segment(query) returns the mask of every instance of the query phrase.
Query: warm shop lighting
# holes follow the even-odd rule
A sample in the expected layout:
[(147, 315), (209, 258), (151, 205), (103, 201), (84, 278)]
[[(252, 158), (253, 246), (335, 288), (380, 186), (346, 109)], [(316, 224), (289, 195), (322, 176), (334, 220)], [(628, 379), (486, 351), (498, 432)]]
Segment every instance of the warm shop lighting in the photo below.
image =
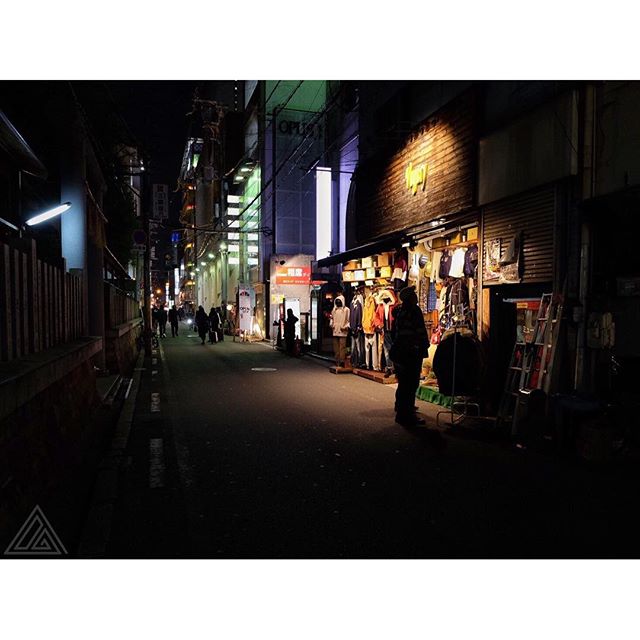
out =
[(67, 211), (72, 206), (70, 202), (66, 202), (62, 204), (44, 212), (37, 215), (27, 220), (26, 223), (29, 226), (34, 226), (59, 215)]
[(160, 295), (162, 292), (163, 291), (159, 288), (157, 289), (156, 290), (156, 294)]
[(227, 305), (227, 310), (230, 311), (232, 310), (232, 305), (230, 304)]

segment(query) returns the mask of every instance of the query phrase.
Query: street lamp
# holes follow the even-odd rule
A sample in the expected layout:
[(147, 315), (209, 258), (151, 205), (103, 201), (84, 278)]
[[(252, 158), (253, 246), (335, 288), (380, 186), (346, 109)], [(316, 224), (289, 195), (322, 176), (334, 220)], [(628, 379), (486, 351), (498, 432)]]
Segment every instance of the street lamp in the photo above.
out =
[(66, 202), (62, 204), (29, 218), (25, 223), (29, 226), (33, 226), (60, 215), (72, 207), (71, 202)]
[[(30, 226), (34, 226), (59, 215), (67, 211), (72, 206), (70, 202), (66, 202), (62, 204), (31, 217), (26, 221), (26, 225)], [(0, 217), (0, 223), (1, 223), (15, 231), (18, 231), (20, 235), (24, 228), (23, 224), (16, 225)]]

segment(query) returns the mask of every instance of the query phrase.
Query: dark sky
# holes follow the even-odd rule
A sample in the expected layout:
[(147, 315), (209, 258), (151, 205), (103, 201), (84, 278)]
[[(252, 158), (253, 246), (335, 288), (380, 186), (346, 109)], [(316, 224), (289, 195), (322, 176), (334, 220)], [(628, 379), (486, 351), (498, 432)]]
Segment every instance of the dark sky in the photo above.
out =
[[(168, 184), (171, 193), (175, 190), (185, 144), (189, 135), (201, 135), (197, 123), (191, 124), (191, 119), (188, 115), (192, 109), (192, 98), (197, 87), (200, 97), (218, 100), (230, 106), (233, 100), (233, 81), (111, 81), (106, 83), (132, 133), (144, 147), (151, 161), (151, 181)], [(180, 202), (179, 194), (175, 194), (170, 210), (176, 217)]]
[[(197, 83), (192, 81), (111, 81), (107, 83), (115, 102), (118, 106), (133, 135), (144, 147), (151, 163), (151, 181), (168, 184), (171, 192), (175, 190), (185, 143), (190, 132), (190, 119), (187, 115), (191, 110), (191, 102)], [(179, 198), (175, 198), (171, 210), (175, 214), (179, 205)]]

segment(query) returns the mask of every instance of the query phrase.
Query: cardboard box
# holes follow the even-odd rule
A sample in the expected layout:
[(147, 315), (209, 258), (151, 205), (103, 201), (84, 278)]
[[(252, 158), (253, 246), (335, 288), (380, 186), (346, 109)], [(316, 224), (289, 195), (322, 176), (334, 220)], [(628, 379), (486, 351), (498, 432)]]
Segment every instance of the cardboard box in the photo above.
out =
[(371, 257), (366, 257), (362, 259), (361, 264), (362, 268), (365, 269), (369, 268), (373, 266), (373, 258)]
[(359, 261), (353, 260), (346, 263), (343, 268), (345, 270), (355, 270), (360, 268), (360, 264)]
[(479, 232), (478, 227), (470, 227), (472, 228), (467, 229), (467, 240), (470, 241), (477, 240), (478, 238), (478, 234)]
[(379, 254), (377, 257), (376, 263), (378, 267), (388, 266), (390, 263), (390, 257), (388, 253), (383, 253), (385, 254)]

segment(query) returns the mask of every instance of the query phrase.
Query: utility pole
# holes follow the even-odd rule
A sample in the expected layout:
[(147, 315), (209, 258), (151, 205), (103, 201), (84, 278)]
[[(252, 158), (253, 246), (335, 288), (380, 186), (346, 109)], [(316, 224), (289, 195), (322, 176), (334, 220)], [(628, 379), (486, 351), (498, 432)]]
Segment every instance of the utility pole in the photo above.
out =
[(151, 339), (152, 331), (151, 306), (150, 295), (151, 291), (150, 268), (151, 241), (150, 234), (150, 226), (148, 204), (148, 200), (146, 190), (146, 176), (144, 172), (141, 172), (141, 180), (140, 193), (143, 222), (143, 228), (145, 235), (145, 247), (143, 265), (143, 285), (144, 291), (143, 295), (144, 345), (146, 356), (151, 356)]

